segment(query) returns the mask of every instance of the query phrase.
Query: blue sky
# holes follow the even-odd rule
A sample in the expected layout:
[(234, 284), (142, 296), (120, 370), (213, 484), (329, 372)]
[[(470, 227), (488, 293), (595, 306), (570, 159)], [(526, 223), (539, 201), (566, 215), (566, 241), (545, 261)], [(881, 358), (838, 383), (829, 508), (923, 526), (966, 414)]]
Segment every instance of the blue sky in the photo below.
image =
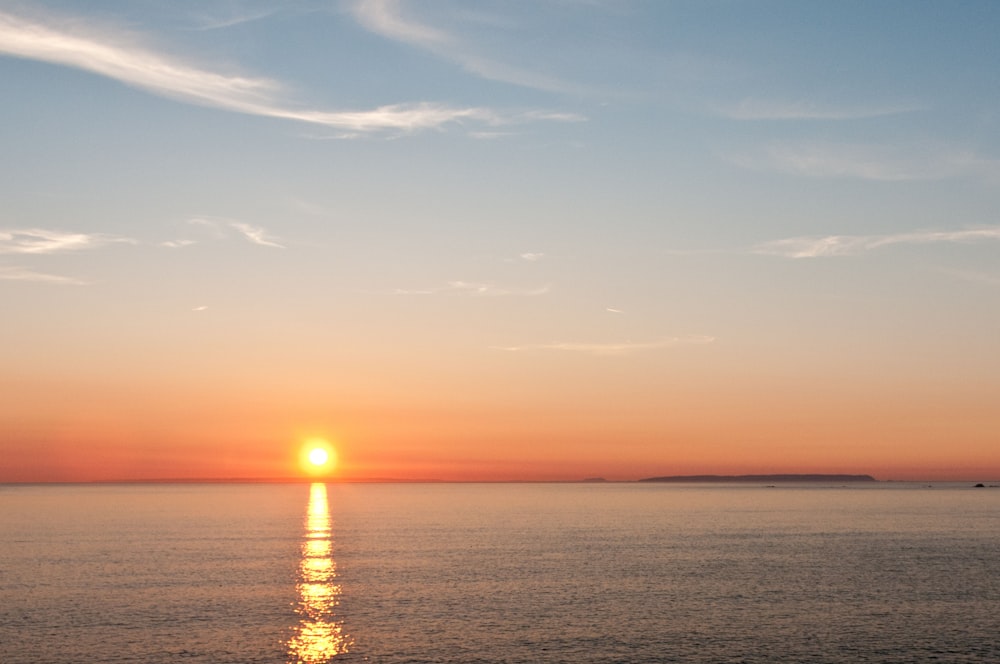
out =
[[(75, 385), (67, 394), (141, 394), (154, 401), (160, 384), (211, 401), (235, 389), (253, 403), (266, 402), (274, 385), (290, 385), (304, 403), (376, 402), (473, 418), (467, 437), (499, 435), (485, 413), (497, 402), (555, 418), (573, 403), (614, 403), (596, 429), (627, 416), (646, 423), (625, 456), (655, 464), (677, 455), (679, 430), (712, 440), (715, 415), (697, 409), (681, 425), (656, 420), (666, 394), (688, 405), (720, 399), (766, 439), (780, 423), (753, 413), (760, 388), (784, 395), (824, 385), (836, 415), (805, 399), (801, 418), (819, 430), (834, 418), (859, 436), (870, 399), (890, 391), (894, 426), (868, 430), (888, 456), (911, 431), (898, 418), (925, 403), (946, 403), (931, 430), (977, 421), (966, 457), (980, 459), (995, 418), (981, 412), (998, 394), (1000, 137), (1000, 6), (990, 2), (637, 2), (555, 0), (536, 2), (142, 2), (0, 2), (0, 292), (9, 321), (0, 335), (10, 391), (34, 384), (0, 416), (28, 439), (50, 440), (54, 421), (77, 427), (80, 415), (37, 405), (52, 385)], [(282, 415), (339, 427), (318, 405)], [(607, 387), (590, 394), (579, 382), (591, 369)], [(319, 377), (335, 375), (356, 388), (348, 395)], [(179, 416), (140, 409), (142, 423)], [(381, 435), (355, 424), (375, 450)], [(444, 406), (481, 390), (473, 405)], [(364, 405), (340, 418), (362, 423)]]

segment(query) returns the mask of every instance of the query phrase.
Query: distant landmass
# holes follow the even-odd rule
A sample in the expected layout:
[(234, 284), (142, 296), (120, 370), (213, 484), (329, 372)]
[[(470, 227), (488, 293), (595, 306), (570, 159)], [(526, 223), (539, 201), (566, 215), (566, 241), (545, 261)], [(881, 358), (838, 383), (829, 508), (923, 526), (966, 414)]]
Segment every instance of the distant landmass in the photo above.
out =
[(707, 475), (665, 476), (640, 479), (639, 482), (670, 482), (685, 483), (732, 482), (873, 482), (877, 481), (874, 477), (864, 474), (860, 475), (842, 474), (770, 474), (766, 475)]

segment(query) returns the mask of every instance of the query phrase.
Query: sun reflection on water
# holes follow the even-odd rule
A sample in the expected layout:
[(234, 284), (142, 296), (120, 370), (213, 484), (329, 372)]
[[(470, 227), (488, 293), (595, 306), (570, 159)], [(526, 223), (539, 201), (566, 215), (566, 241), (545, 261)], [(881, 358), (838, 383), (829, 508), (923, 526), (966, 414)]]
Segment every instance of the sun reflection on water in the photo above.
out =
[(289, 662), (297, 664), (321, 664), (347, 652), (352, 642), (349, 636), (344, 633), (342, 622), (335, 620), (335, 609), (339, 602), (341, 588), (336, 582), (336, 564), (332, 555), (331, 524), (326, 487), (325, 483), (313, 483), (311, 487), (301, 561), (299, 567), (298, 600), (296, 611), (300, 617), (294, 628), (294, 634), (288, 642)]

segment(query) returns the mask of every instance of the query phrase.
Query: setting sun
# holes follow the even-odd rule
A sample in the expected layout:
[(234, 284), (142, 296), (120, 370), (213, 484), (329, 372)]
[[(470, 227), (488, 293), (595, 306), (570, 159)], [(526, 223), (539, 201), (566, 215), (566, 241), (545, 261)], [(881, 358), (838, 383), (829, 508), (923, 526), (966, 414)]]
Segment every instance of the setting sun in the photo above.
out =
[(310, 451), (308, 456), (310, 463), (316, 466), (323, 466), (329, 461), (329, 453), (324, 448), (315, 448)]
[(300, 449), (299, 457), (301, 469), (306, 473), (313, 476), (330, 474), (336, 467), (338, 458), (336, 450), (327, 440), (320, 438), (313, 438), (305, 441)]

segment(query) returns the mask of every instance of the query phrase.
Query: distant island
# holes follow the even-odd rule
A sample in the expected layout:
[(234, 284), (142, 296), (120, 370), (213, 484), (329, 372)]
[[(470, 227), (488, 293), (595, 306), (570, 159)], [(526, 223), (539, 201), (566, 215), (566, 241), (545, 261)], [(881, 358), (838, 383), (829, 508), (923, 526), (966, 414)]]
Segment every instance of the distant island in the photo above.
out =
[(873, 482), (877, 481), (874, 477), (865, 474), (861, 475), (837, 474), (769, 474), (767, 475), (707, 475), (667, 476), (647, 478), (638, 480), (640, 482), (665, 482), (688, 483), (731, 482)]

